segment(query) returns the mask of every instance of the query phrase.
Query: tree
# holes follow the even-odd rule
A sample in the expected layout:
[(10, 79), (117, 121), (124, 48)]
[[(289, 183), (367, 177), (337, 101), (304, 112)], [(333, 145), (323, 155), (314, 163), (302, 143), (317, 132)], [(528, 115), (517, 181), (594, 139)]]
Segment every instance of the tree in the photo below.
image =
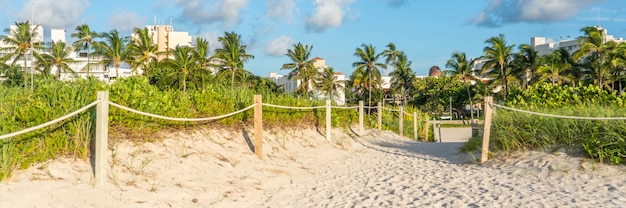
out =
[(170, 68), (174, 70), (169, 74), (165, 76), (172, 78), (177, 82), (182, 83), (183, 92), (186, 92), (187, 87), (186, 83), (189, 73), (199, 68), (196, 58), (193, 54), (194, 48), (187, 46), (177, 46), (173, 52), (172, 50), (173, 59), (168, 58), (164, 61), (163, 65)]
[(331, 67), (326, 67), (320, 75), (314, 79), (318, 89), (323, 92), (327, 92), (327, 98), (333, 100), (337, 95), (338, 94), (333, 94), (333, 92), (338, 92), (339, 90), (343, 90), (345, 85), (343, 80), (338, 80), (338, 76), (335, 76), (334, 69)]
[(196, 40), (196, 46), (194, 51), (193, 49), (193, 54), (194, 58), (197, 62), (198, 66), (198, 73), (193, 74), (196, 80), (198, 80), (198, 76), (202, 84), (202, 88), (204, 91), (205, 87), (206, 78), (212, 75), (212, 72), (209, 67), (210, 67), (210, 61), (208, 53), (209, 53), (209, 42), (205, 39), (198, 37)]
[(355, 54), (353, 55), (360, 59), (359, 61), (353, 63), (353, 67), (356, 68), (354, 73), (361, 73), (367, 76), (362, 77), (364, 82), (367, 86), (367, 90), (369, 94), (368, 99), (368, 106), (371, 106), (371, 99), (373, 87), (380, 88), (382, 83), (381, 78), (380, 68), (385, 69), (386, 65), (378, 62), (378, 60), (382, 54), (377, 54), (374, 46), (370, 45), (362, 44), (361, 48), (357, 48)]
[(385, 58), (385, 64), (390, 65), (390, 63), (395, 72), (396, 67), (396, 63), (400, 54), (403, 54), (403, 52), (397, 50), (395, 45), (394, 43), (390, 43), (386, 46), (389, 48), (384, 51), (383, 50), (383, 55)]
[[(23, 62), (23, 70), (25, 71), (27, 67), (27, 53), (34, 49), (43, 49), (43, 43), (39, 41), (32, 40), (39, 35), (37, 31), (40, 25), (31, 25), (28, 20), (25, 22), (15, 22), (15, 29), (8, 28), (4, 29), (4, 32), (9, 34), (4, 36), (0, 36), (1, 41), (9, 47), (2, 48), (1, 51), (9, 51), (5, 56), (0, 58), (0, 62), (5, 62), (10, 59), (13, 59), (11, 65), (15, 64), (18, 59), (22, 58)], [(26, 87), (26, 79), (27, 81), (26, 73), (22, 73), (24, 81), (24, 87)], [(33, 50), (33, 55), (37, 54), (37, 51)]]
[(570, 58), (569, 53), (566, 48), (561, 48), (541, 58), (541, 64), (538, 69), (538, 73), (541, 80), (549, 80), (553, 85), (560, 84), (564, 81), (573, 85), (574, 83), (573, 77), (569, 74), (572, 67), (569, 60)]
[(129, 54), (131, 54), (132, 60), (132, 64), (134, 69), (141, 68), (144, 72), (145, 76), (149, 79), (149, 70), (150, 62), (156, 61), (155, 53), (157, 52), (157, 46), (154, 42), (153, 37), (149, 33), (147, 28), (143, 29), (135, 28), (134, 31), (134, 35), (131, 41), (131, 44), (128, 45)]
[(611, 41), (612, 44), (608, 44), (605, 42), (604, 35), (605, 30), (600, 30), (595, 27), (585, 27), (580, 30), (585, 33), (585, 35), (577, 38), (577, 40), (581, 45), (580, 49), (574, 53), (573, 58), (577, 62), (586, 57), (588, 57), (586, 60), (590, 63), (595, 62), (595, 64), (590, 64), (591, 70), (598, 86), (605, 87), (606, 83), (604, 82), (606, 78), (607, 74), (606, 67), (604, 67), (603, 62), (604, 61), (603, 57), (606, 51), (611, 47), (615, 45), (615, 42)]
[(115, 67), (116, 73), (116, 78), (119, 78), (119, 67), (121, 63), (128, 60), (130, 56), (129, 48), (128, 46), (129, 40), (129, 36), (120, 36), (117, 30), (114, 29), (107, 33), (102, 33), (98, 35), (105, 40), (103, 41), (97, 42), (93, 45), (95, 46), (97, 55), (103, 57), (102, 63), (108, 66), (111, 65)]
[(218, 66), (221, 70), (230, 71), (231, 73), (231, 86), (234, 87), (234, 82), (235, 74), (239, 69), (244, 70), (244, 64), (251, 59), (254, 59), (254, 56), (246, 53), (246, 46), (242, 44), (241, 36), (234, 32), (225, 32), (224, 36), (218, 38), (218, 40), (222, 45), (222, 47), (215, 50), (215, 59), (219, 62)]
[(313, 64), (315, 60), (309, 59), (313, 46), (305, 45), (301, 43), (293, 44), (293, 49), (288, 49), (286, 55), (293, 63), (286, 63), (280, 68), (283, 69), (291, 70), (288, 75), (289, 79), (295, 78), (301, 81), (301, 83), (295, 91), (296, 93), (300, 93), (304, 94), (308, 92), (310, 88), (310, 83), (316, 75), (316, 70)]
[(497, 70), (499, 74), (499, 78), (502, 83), (504, 89), (503, 94), (505, 101), (509, 92), (508, 77), (508, 66), (511, 59), (512, 49), (515, 45), (506, 45), (505, 37), (502, 33), (498, 36), (492, 37), (485, 41), (485, 43), (490, 45), (485, 47), (484, 46), (482, 59), (486, 60), (482, 69), (482, 73), (487, 73), (492, 71)]
[(56, 42), (52, 41), (50, 45), (49, 52), (41, 55), (41, 60), (38, 60), (45, 63), (44, 65), (50, 67), (55, 67), (57, 71), (57, 75), (56, 76), (57, 80), (60, 80), (62, 71), (64, 73), (70, 73), (75, 74), (75, 71), (68, 65), (72, 63), (76, 63), (76, 61), (70, 57), (73, 51), (72, 48), (66, 46), (65, 42)]
[(472, 96), (470, 90), (470, 81), (475, 79), (472, 74), (472, 68), (474, 60), (468, 61), (465, 53), (461, 52), (453, 52), (451, 59), (448, 60), (446, 64), (446, 68), (450, 68), (452, 70), (446, 70), (447, 74), (452, 75), (453, 79), (457, 79), (462, 80), (466, 89), (470, 107), (470, 112), (471, 122), (472, 124), (474, 120), (473, 113), (473, 107)]
[(416, 79), (415, 73), (412, 71), (411, 66), (412, 62), (408, 60), (407, 56), (401, 51), (397, 56), (398, 60), (393, 62), (394, 67), (394, 71), (391, 72), (390, 75), (392, 77), (391, 82), (391, 88), (393, 92), (398, 93), (402, 96), (403, 100), (403, 105), (406, 105), (407, 93), (413, 93), (415, 88), (414, 83)]
[(519, 52), (515, 54), (512, 63), (513, 67), (513, 74), (520, 79), (522, 79), (522, 83), (525, 90), (535, 79), (535, 75), (537, 70), (538, 60), (538, 52), (531, 46), (527, 44), (523, 44), (518, 47)]
[(74, 48), (78, 49), (79, 50), (87, 50), (87, 76), (90, 76), (90, 54), (91, 48), (93, 45), (94, 39), (98, 37), (98, 33), (94, 31), (91, 31), (89, 27), (85, 22), (84, 24), (77, 26), (75, 29), (76, 32), (71, 34), (71, 37), (79, 38), (73, 43)]

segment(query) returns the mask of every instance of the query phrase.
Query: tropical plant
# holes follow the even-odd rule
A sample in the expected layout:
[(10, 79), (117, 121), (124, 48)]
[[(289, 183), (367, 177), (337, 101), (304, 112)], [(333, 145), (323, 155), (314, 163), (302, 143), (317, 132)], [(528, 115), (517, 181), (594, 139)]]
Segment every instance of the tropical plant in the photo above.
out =
[(484, 47), (482, 59), (485, 61), (482, 69), (481, 73), (485, 74), (488, 73), (494, 73), (494, 72), (499, 74), (499, 78), (504, 88), (503, 92), (503, 96), (505, 100), (509, 91), (508, 79), (509, 71), (508, 73), (509, 63), (512, 58), (512, 49), (515, 45), (507, 45), (503, 34), (499, 34), (501, 35), (492, 37), (485, 41), (488, 46)]
[(189, 73), (195, 71), (199, 68), (196, 58), (193, 54), (194, 48), (187, 46), (177, 46), (171, 55), (174, 57), (173, 59), (169, 58), (163, 61), (164, 66), (173, 69), (170, 73), (166, 75), (169, 79), (175, 83), (182, 83), (182, 88), (184, 94), (187, 88), (187, 81)]
[(71, 34), (71, 37), (78, 38), (73, 44), (74, 48), (78, 49), (79, 50), (86, 50), (87, 52), (87, 64), (86, 66), (87, 76), (90, 76), (90, 57), (91, 47), (93, 47), (93, 45), (94, 39), (98, 37), (98, 33), (94, 31), (93, 32), (85, 22), (84, 24), (77, 26), (75, 29), (76, 32)]
[(541, 57), (541, 64), (543, 64), (538, 67), (537, 71), (539, 75), (539, 79), (543, 81), (549, 81), (553, 84), (560, 84), (564, 81), (573, 85), (574, 85), (574, 79), (571, 75), (572, 65), (570, 59), (569, 53), (566, 48), (561, 48), (548, 55)]
[[(66, 46), (65, 42), (59, 41), (61, 42), (56, 42), (52, 41), (49, 49), (49, 53), (41, 54), (41, 59), (37, 62), (44, 62), (43, 67), (55, 68), (57, 72), (56, 77), (59, 81), (61, 77), (61, 73), (70, 73), (74, 75), (77, 73), (69, 65), (76, 62), (71, 56), (73, 52), (72, 48)], [(48, 69), (44, 71), (52, 71)]]
[(382, 83), (380, 69), (385, 69), (386, 65), (377, 61), (383, 55), (379, 53), (377, 54), (374, 46), (370, 45), (362, 44), (361, 48), (357, 48), (355, 54), (353, 55), (360, 59), (360, 60), (353, 63), (353, 67), (355, 67), (355, 71), (352, 73), (361, 74), (363, 75), (356, 75), (361, 77), (360, 81), (361, 83), (353, 83), (358, 85), (363, 83), (367, 86), (368, 96), (368, 106), (372, 106), (372, 90), (381, 88)]
[(205, 39), (198, 37), (196, 40), (196, 46), (194, 52), (193, 50), (193, 55), (198, 65), (198, 72), (193, 74), (195, 80), (202, 83), (202, 89), (205, 89), (207, 79), (213, 75), (213, 73), (210, 67), (210, 59), (208, 54), (210, 50), (209, 46), (209, 42)]
[(122, 62), (129, 60), (131, 54), (128, 46), (129, 40), (129, 36), (120, 36), (119, 32), (114, 29), (107, 33), (102, 33), (98, 35), (105, 41), (95, 42), (94, 46), (96, 49), (96, 54), (104, 59), (99, 63), (109, 66), (113, 66), (116, 71), (116, 78), (120, 78), (119, 73), (119, 68)]
[(468, 61), (465, 53), (461, 52), (453, 52), (451, 59), (448, 60), (446, 64), (446, 68), (450, 68), (452, 70), (446, 70), (446, 73), (453, 77), (455, 79), (459, 79), (463, 82), (466, 89), (469, 103), (470, 107), (470, 115), (472, 124), (474, 119), (473, 112), (473, 108), (472, 95), (470, 91), (470, 85), (472, 80), (476, 80), (473, 75), (472, 71), (472, 67), (474, 64), (474, 60)]
[(536, 81), (536, 73), (538, 65), (538, 61), (539, 57), (538, 52), (531, 46), (527, 44), (521, 44), (518, 48), (519, 52), (515, 54), (511, 63), (512, 67), (512, 74), (519, 79), (522, 80), (522, 85), (525, 90), (532, 82)]
[(585, 33), (585, 35), (577, 38), (577, 42), (581, 44), (580, 49), (573, 54), (573, 58), (576, 62), (583, 60), (587, 61), (590, 67), (590, 69), (593, 73), (591, 74), (595, 81), (595, 84), (599, 86), (604, 88), (607, 84), (606, 82), (608, 78), (608, 73), (604, 64), (603, 63), (608, 60), (603, 58), (607, 50), (610, 50), (611, 47), (615, 46), (615, 42), (613, 41), (606, 42), (604, 36), (606, 30), (595, 27), (585, 27), (580, 30)]
[(218, 38), (218, 40), (222, 45), (222, 47), (215, 50), (215, 59), (218, 63), (217, 66), (223, 71), (231, 71), (231, 86), (234, 87), (235, 73), (239, 70), (245, 70), (244, 65), (248, 60), (254, 59), (254, 55), (247, 54), (246, 49), (246, 45), (242, 45), (241, 36), (234, 32), (225, 32), (224, 36)]
[(150, 74), (149, 76), (150, 62), (156, 61), (157, 46), (154, 42), (153, 36), (151, 36), (147, 28), (144, 29), (136, 28), (134, 30), (134, 35), (131, 42), (128, 46), (129, 53), (132, 58), (131, 64), (135, 72), (137, 71), (137, 68), (141, 68), (145, 75), (149, 80)]
[(313, 46), (305, 45), (301, 43), (293, 44), (293, 49), (287, 49), (287, 53), (285, 54), (293, 63), (286, 63), (282, 65), (281, 69), (291, 70), (288, 75), (289, 79), (295, 78), (301, 81), (301, 83), (295, 91), (297, 93), (306, 94), (309, 90), (311, 88), (310, 84), (316, 76), (317, 72), (313, 64), (315, 60), (309, 59)]
[[(37, 50), (43, 49), (43, 42), (40, 40), (33, 40), (39, 35), (37, 31), (40, 25), (32, 25), (27, 21), (25, 22), (15, 22), (15, 29), (5, 28), (3, 31), (9, 35), (0, 36), (1, 41), (8, 47), (1, 48), (0, 51), (5, 52), (9, 52), (4, 56), (0, 58), (0, 62), (5, 62), (12, 59), (11, 64), (15, 64), (18, 59), (22, 58), (23, 62), (23, 69), (25, 70), (27, 67), (27, 53), (32, 52), (34, 55), (38, 53)], [(22, 73), (24, 81), (24, 87), (26, 87), (26, 73)]]
[(392, 66), (394, 71), (395, 71), (396, 67), (396, 63), (400, 55), (404, 53), (403, 52), (397, 50), (395, 44), (393, 43), (389, 43), (387, 46), (388, 49), (387, 49), (383, 51), (383, 55), (385, 59), (385, 64), (390, 65)]
[(339, 92), (339, 91), (344, 89), (345, 84), (343, 80), (338, 80), (338, 78), (335, 74), (334, 69), (331, 67), (327, 67), (323, 69), (323, 71), (319, 76), (314, 79), (318, 89), (323, 92), (325, 92), (328, 98), (329, 99), (334, 100), (337, 96), (338, 98), (338, 93), (332, 93), (335, 92)]
[(394, 69), (390, 74), (391, 78), (392, 77), (390, 85), (393, 92), (401, 95), (403, 100), (403, 105), (406, 105), (407, 99), (407, 94), (411, 94), (415, 92), (415, 87), (414, 83), (416, 79), (416, 76), (411, 67), (412, 63), (402, 51), (397, 56), (397, 61), (393, 61)]

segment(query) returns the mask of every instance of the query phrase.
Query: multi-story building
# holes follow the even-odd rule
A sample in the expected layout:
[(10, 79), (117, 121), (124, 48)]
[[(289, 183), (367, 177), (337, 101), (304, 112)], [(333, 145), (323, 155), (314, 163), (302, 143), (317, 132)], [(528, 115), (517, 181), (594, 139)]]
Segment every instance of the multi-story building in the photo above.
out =
[[(538, 52), (538, 55), (547, 55), (560, 48), (564, 48), (568, 50), (572, 54), (580, 49), (581, 45), (576, 39), (569, 38), (560, 40), (557, 42), (551, 40), (544, 37), (532, 37), (530, 41), (530, 45)], [(606, 42), (613, 41), (617, 43), (626, 42), (623, 38), (616, 38), (612, 35), (608, 35), (608, 31), (604, 28), (598, 26), (594, 26), (602, 33), (603, 39)]]
[[(290, 78), (286, 75), (281, 75), (274, 72), (270, 72), (269, 76), (277, 85), (282, 87), (284, 91), (288, 93), (292, 93), (302, 84), (302, 80), (294, 78)], [(339, 105), (343, 105), (346, 103), (345, 96), (345, 91), (339, 90), (338, 92), (334, 92), (333, 101)], [(317, 70), (321, 72), (328, 67), (325, 62), (323, 58), (316, 57), (314, 60), (313, 65)], [(346, 85), (346, 78), (344, 72), (334, 72), (334, 76), (340, 81), (343, 89)], [(309, 91), (314, 91), (315, 93), (315, 97), (319, 99), (326, 99), (327, 95), (323, 93), (318, 91), (316, 93), (313, 88), (313, 83), (309, 83)]]
[[(169, 50), (174, 49), (178, 46), (191, 46), (192, 38), (187, 32), (182, 32), (174, 31), (172, 25), (145, 25), (148, 30), (149, 36), (153, 37), (154, 44), (157, 44), (157, 52), (164, 52)], [(158, 61), (165, 59), (164, 54), (158, 57)]]

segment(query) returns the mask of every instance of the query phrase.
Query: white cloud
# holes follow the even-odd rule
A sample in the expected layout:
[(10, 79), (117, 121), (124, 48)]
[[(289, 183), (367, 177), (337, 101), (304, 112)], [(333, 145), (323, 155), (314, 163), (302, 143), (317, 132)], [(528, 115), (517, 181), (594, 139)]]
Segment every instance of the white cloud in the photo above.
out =
[(351, 4), (355, 2), (355, 0), (315, 0), (313, 5), (316, 5), (315, 12), (305, 18), (307, 30), (311, 30), (315, 32), (323, 32), (330, 27), (338, 27), (342, 24), (346, 14), (347, 7)]
[[(205, 32), (207, 33), (202, 33), (197, 36), (200, 37), (208, 41), (209, 41), (209, 48), (210, 52), (209, 53), (210, 55), (214, 53), (215, 49), (222, 47), (222, 45), (218, 40), (218, 38), (222, 35), (215, 32)], [(194, 36), (193, 40), (194, 42), (196, 38)]]
[(216, 23), (220, 24), (226, 28), (231, 28), (237, 25), (241, 20), (241, 11), (248, 4), (248, 0), (216, 0), (212, 1), (194, 0), (178, 0), (177, 5), (182, 7), (182, 13), (178, 19), (184, 22), (189, 21), (197, 25), (202, 25)]
[(115, 28), (124, 33), (132, 33), (134, 28), (142, 28), (144, 27), (146, 23), (146, 19), (145, 18), (138, 15), (137, 13), (133, 12), (121, 12), (114, 14), (110, 19), (107, 26), (111, 29)]
[(489, 6), (476, 16), (471, 22), (471, 24), (487, 27), (498, 27), (504, 24), (524, 22), (542, 22), (544, 23), (560, 21), (575, 16), (582, 10), (586, 8), (591, 4), (603, 2), (605, 0), (579, 0), (575, 1), (567, 0), (490, 0)]
[(266, 55), (273, 56), (283, 56), (287, 53), (287, 49), (295, 42), (294, 39), (289, 36), (287, 36), (283, 35), (270, 41), (265, 47), (264, 52)]
[(294, 21), (293, 18), (293, 14), (296, 8), (296, 3), (292, 0), (271, 0), (267, 2), (267, 14), (270, 19), (277, 20), (284, 18), (285, 22), (291, 23)]
[[(41, 23), (43, 26), (53, 28), (68, 28), (75, 25), (83, 11), (90, 5), (88, 0), (57, 0), (53, 1), (47, 0), (26, 0), (24, 3), (20, 13), (18, 15), (19, 19), (30, 20), (31, 18), (31, 10), (34, 17), (34, 23)], [(30, 9), (32, 4), (32, 10)]]

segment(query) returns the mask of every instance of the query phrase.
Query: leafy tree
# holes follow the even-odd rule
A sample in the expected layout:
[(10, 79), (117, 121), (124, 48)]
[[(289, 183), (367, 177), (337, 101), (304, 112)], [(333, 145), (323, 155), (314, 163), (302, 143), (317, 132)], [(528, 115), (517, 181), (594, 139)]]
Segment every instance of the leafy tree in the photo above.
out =
[(107, 33), (102, 33), (98, 35), (105, 41), (96, 42), (94, 45), (97, 55), (103, 57), (101, 63), (108, 66), (112, 65), (116, 71), (116, 78), (119, 78), (119, 67), (121, 63), (130, 59), (131, 54), (128, 46), (129, 40), (129, 36), (120, 36), (119, 32), (114, 29)]
[(595, 84), (601, 87), (605, 87), (608, 74), (606, 68), (603, 64), (605, 52), (610, 48), (615, 45), (615, 42), (611, 41), (607, 43), (604, 39), (605, 30), (600, 30), (595, 27), (585, 27), (580, 30), (585, 33), (585, 35), (577, 38), (577, 40), (581, 45), (580, 49), (574, 53), (573, 58), (575, 61), (579, 61), (586, 57), (588, 58), (584, 60), (589, 62), (590, 69), (593, 73), (592, 75), (595, 79)]
[(325, 92), (328, 98), (332, 100), (339, 95), (337, 93), (333, 94), (333, 92), (337, 92), (341, 90), (343, 90), (345, 85), (343, 80), (338, 80), (338, 76), (335, 76), (334, 69), (331, 67), (326, 67), (320, 75), (314, 79), (318, 89), (320, 89), (320, 91)]
[(530, 83), (534, 82), (537, 78), (536, 77), (536, 73), (538, 65), (539, 56), (537, 51), (531, 46), (527, 44), (521, 44), (518, 48), (519, 52), (514, 55), (511, 65), (512, 65), (512, 74), (519, 79), (522, 80), (522, 85), (525, 90), (528, 87)]
[[(34, 41), (33, 39), (39, 35), (37, 31), (40, 25), (31, 25), (28, 20), (25, 22), (15, 22), (16, 28), (12, 30), (11, 28), (5, 28), (4, 31), (7, 35), (0, 36), (1, 41), (8, 46), (0, 49), (2, 51), (9, 51), (4, 57), (0, 57), (0, 62), (5, 62), (10, 59), (13, 59), (11, 65), (15, 64), (18, 59), (22, 58), (23, 62), (23, 70), (27, 69), (27, 54), (32, 50), (33, 55), (37, 54), (37, 49), (43, 49), (43, 43), (40, 41)], [(22, 73), (24, 81), (24, 87), (26, 87), (26, 79), (27, 81), (26, 73)]]
[(218, 63), (217, 66), (223, 71), (231, 71), (231, 86), (234, 87), (235, 73), (239, 70), (245, 70), (244, 65), (248, 60), (254, 59), (254, 55), (247, 54), (246, 49), (246, 45), (242, 45), (241, 36), (234, 32), (225, 32), (224, 36), (218, 38), (218, 40), (222, 45), (222, 47), (215, 50), (215, 57)]
[(403, 52), (397, 50), (395, 44), (393, 43), (389, 43), (387, 46), (388, 49), (387, 49), (383, 51), (383, 55), (385, 59), (385, 64), (390, 65), (392, 66), (394, 71), (395, 71), (396, 67), (396, 63), (398, 59), (401, 54), (403, 55)]
[(156, 53), (158, 48), (156, 44), (154, 44), (153, 36), (150, 35), (147, 28), (142, 29), (136, 28), (134, 30), (134, 35), (131, 42), (128, 46), (128, 52), (132, 58), (131, 65), (136, 73), (137, 68), (141, 68), (144, 72), (145, 76), (149, 79), (150, 77), (149, 73), (150, 69), (150, 63), (156, 61)]
[(91, 30), (87, 24), (86, 23), (76, 27), (75, 30), (76, 32), (71, 34), (71, 37), (79, 38), (73, 43), (74, 48), (81, 50), (86, 50), (87, 52), (87, 76), (90, 76), (90, 56), (91, 48), (93, 45), (94, 39), (98, 37), (98, 33), (94, 31), (91, 31)]
[(543, 64), (538, 67), (538, 72), (540, 79), (545, 81), (548, 80), (554, 85), (558, 83), (560, 85), (564, 81), (568, 83), (574, 84), (574, 80), (570, 72), (572, 70), (572, 66), (569, 60), (570, 58), (569, 53), (566, 48), (561, 48), (548, 55), (542, 57), (540, 62)]
[(498, 36), (492, 37), (485, 41), (488, 46), (484, 47), (482, 59), (486, 60), (485, 61), (482, 70), (482, 74), (488, 73), (492, 73), (495, 71), (499, 74), (499, 78), (504, 88), (503, 92), (503, 96), (505, 100), (509, 92), (508, 77), (508, 73), (509, 63), (512, 57), (512, 49), (515, 45), (507, 45), (503, 33)]
[(353, 67), (355, 67), (353, 74), (363, 74), (361, 75), (356, 75), (361, 77), (360, 82), (362, 83), (353, 83), (358, 85), (365, 83), (369, 94), (368, 99), (368, 106), (371, 106), (372, 102), (372, 90), (381, 88), (382, 83), (380, 69), (385, 69), (386, 65), (377, 61), (383, 55), (380, 53), (376, 53), (375, 47), (371, 45), (362, 44), (361, 48), (357, 48), (355, 54), (353, 55), (360, 59), (360, 60), (353, 63)]
[(310, 56), (313, 46), (305, 45), (301, 43), (293, 44), (293, 49), (288, 49), (286, 55), (293, 63), (286, 63), (280, 68), (283, 69), (291, 70), (288, 75), (289, 79), (295, 78), (301, 81), (301, 83), (295, 91), (297, 93), (306, 94), (312, 86), (309, 85), (317, 75), (317, 69), (313, 66), (314, 61)]

